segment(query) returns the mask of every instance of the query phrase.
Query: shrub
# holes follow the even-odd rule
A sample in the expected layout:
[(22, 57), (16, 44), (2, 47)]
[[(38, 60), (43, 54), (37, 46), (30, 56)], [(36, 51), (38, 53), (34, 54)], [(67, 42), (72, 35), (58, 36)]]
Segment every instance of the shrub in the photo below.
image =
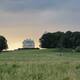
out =
[(77, 46), (75, 49), (76, 52), (80, 52), (80, 46)]

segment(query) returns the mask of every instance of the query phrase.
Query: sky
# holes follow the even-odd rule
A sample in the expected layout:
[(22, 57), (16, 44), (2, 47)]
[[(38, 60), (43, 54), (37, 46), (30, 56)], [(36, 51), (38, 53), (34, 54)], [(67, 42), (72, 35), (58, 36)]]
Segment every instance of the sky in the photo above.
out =
[(8, 40), (9, 48), (10, 49), (21, 48), (22, 46), (22, 41), (27, 38), (30, 38), (34, 40), (37, 48), (38, 46), (39, 48), (39, 39), (42, 35), (44, 32), (48, 32), (63, 31), (69, 31), (67, 30), (76, 31), (80, 31), (80, 0), (0, 0), (0, 35), (3, 35)]

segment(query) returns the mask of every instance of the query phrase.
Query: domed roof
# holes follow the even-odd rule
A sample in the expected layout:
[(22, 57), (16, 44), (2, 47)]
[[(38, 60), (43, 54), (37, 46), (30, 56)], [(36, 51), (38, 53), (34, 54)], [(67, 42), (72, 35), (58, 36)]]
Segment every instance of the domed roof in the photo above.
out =
[(34, 41), (30, 39), (27, 39), (23, 41), (23, 47), (26, 48), (34, 48), (35, 46), (35, 45)]
[(34, 43), (34, 41), (30, 39), (27, 39), (22, 42), (29, 43)]

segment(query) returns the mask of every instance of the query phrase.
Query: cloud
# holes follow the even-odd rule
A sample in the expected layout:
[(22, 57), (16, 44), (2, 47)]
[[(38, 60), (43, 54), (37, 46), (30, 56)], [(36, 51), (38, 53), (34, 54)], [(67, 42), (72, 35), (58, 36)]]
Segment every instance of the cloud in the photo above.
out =
[(21, 24), (19, 23), (26, 24), (24, 23), (29, 24), (40, 24), (38, 25), (44, 24), (42, 25), (46, 24), (50, 25), (51, 24), (56, 24), (69, 25), (67, 24), (76, 25), (74, 24), (79, 25), (80, 23), (79, 24), (80, 18), (80, 4), (79, 6), (80, 0), (0, 0), (0, 13), (2, 10), (2, 14), (0, 15), (0, 19), (1, 23), (3, 22), (11, 24)]
[(67, 4), (65, 3), (69, 1), (59, 0), (1, 0), (0, 3), (0, 8), (7, 11), (16, 12), (20, 11), (33, 10), (37, 10), (48, 9), (52, 8), (56, 9), (60, 8), (59, 9), (64, 5)]

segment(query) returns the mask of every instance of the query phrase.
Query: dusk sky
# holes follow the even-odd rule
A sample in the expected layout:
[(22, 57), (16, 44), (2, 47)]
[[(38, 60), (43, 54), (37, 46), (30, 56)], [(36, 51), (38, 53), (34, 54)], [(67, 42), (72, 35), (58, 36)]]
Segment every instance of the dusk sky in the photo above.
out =
[(48, 32), (61, 31), (65, 31), (69, 30), (74, 31), (80, 31), (80, 0), (0, 0), (0, 35), (2, 35), (6, 37), (8, 41), (9, 47), (9, 49), (13, 49), (15, 48), (22, 47), (22, 41), (27, 38), (30, 38), (34, 40), (36, 44), (36, 46), (37, 48), (39, 44), (38, 41), (42, 34), (47, 31)]

